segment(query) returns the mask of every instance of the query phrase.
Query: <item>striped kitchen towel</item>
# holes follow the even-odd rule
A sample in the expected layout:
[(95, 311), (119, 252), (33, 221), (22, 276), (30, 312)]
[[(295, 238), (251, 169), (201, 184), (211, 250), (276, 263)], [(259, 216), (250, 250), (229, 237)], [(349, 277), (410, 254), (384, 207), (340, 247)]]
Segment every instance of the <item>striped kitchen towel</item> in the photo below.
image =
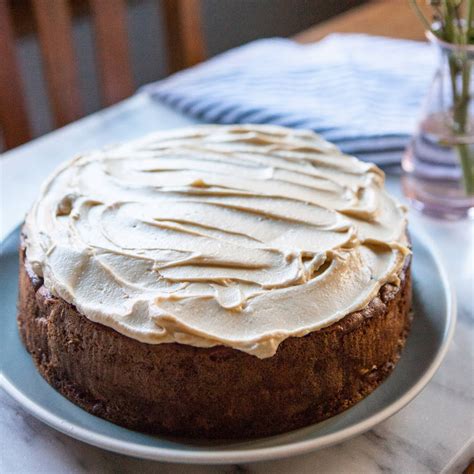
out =
[(206, 122), (227, 124), (236, 123), (268, 123), (286, 126), (312, 129), (338, 145), (346, 152), (383, 165), (399, 162), (401, 154), (419, 118), (421, 103), (428, 89), (436, 63), (435, 54), (426, 43), (354, 34), (334, 34), (317, 43), (302, 46), (289, 39), (275, 38), (258, 40), (217, 56), (204, 63), (173, 75), (164, 80), (145, 86), (145, 90), (153, 96), (188, 115)]

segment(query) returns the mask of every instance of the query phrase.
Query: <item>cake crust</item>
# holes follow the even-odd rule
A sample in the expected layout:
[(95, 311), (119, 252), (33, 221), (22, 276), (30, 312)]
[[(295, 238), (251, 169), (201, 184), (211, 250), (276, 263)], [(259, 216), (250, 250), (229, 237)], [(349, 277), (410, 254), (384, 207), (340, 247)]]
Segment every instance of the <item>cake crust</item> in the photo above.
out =
[(20, 252), (20, 269), (18, 321), (21, 336), (39, 371), (49, 384), (74, 403), (91, 413), (124, 427), (144, 432), (212, 439), (247, 438), (273, 435), (306, 426), (333, 416), (350, 407), (372, 392), (391, 372), (399, 358), (410, 327), (411, 287), (410, 262), (409, 256), (400, 275), (401, 285), (385, 284), (366, 307), (327, 327), (302, 337), (291, 337), (283, 341), (273, 357), (261, 359), (232, 348), (221, 346), (202, 348), (175, 343), (147, 344), (125, 336), (106, 326), (90, 321), (72, 305), (50, 293), (28, 264), (23, 243)]

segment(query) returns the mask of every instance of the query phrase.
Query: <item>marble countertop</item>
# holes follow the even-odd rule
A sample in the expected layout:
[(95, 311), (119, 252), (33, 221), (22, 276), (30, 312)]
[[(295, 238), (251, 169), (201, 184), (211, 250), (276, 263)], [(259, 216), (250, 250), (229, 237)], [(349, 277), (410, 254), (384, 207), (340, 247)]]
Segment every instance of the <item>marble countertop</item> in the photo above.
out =
[[(411, 212), (410, 227), (421, 229), (431, 237), (439, 251), (458, 299), (458, 320), (454, 338), (444, 361), (435, 376), (418, 397), (398, 413), (368, 432), (338, 445), (301, 456), (275, 461), (242, 465), (206, 466), (171, 464), (142, 460), (108, 452), (73, 439), (50, 428), (30, 415), (0, 388), (0, 473), (149, 473), (153, 472), (174, 473), (246, 472), (259, 473), (318, 472), (329, 473), (372, 473), (393, 472), (416, 473), (460, 473), (474, 456), (474, 249), (474, 222), (443, 222)], [(4, 238), (20, 222), (37, 193), (40, 184), (58, 163), (81, 151), (137, 137), (153, 130), (171, 128), (191, 123), (188, 119), (151, 100), (145, 95), (139, 94), (125, 101), (4, 154), (0, 161), (1, 212), (0, 239)], [(400, 196), (399, 179), (394, 173), (387, 176), (387, 184), (392, 193)]]

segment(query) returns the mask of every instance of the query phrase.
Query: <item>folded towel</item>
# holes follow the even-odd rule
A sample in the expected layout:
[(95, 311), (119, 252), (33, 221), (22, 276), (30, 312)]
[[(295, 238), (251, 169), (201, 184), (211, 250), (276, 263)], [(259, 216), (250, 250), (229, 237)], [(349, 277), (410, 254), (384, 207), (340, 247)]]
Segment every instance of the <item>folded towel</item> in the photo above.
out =
[(302, 46), (288, 39), (276, 38), (259, 40), (219, 55), (206, 62), (144, 87), (151, 95), (190, 116), (212, 123), (268, 123), (314, 130), (337, 144), (346, 152), (384, 165), (398, 162), (419, 117), (421, 102), (428, 89), (436, 63), (435, 54), (426, 43), (354, 34), (334, 34), (317, 43)]

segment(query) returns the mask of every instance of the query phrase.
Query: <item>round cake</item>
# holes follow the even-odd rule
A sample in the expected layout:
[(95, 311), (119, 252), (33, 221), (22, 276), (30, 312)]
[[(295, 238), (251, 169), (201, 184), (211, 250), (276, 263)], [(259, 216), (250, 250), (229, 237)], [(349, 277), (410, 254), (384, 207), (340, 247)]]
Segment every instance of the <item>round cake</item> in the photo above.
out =
[(384, 173), (376, 166), (345, 155), (313, 132), (270, 126), (223, 126), (207, 125), (155, 134), (138, 141), (83, 155), (61, 166), (47, 181), (26, 219), (22, 234), (18, 318), (20, 333), (42, 376), (59, 392), (89, 412), (123, 426), (145, 432), (208, 438), (243, 438), (272, 435), (318, 422), (345, 410), (373, 391), (389, 375), (399, 357), (409, 329), (411, 300), (410, 255), (405, 209), (384, 191)]

